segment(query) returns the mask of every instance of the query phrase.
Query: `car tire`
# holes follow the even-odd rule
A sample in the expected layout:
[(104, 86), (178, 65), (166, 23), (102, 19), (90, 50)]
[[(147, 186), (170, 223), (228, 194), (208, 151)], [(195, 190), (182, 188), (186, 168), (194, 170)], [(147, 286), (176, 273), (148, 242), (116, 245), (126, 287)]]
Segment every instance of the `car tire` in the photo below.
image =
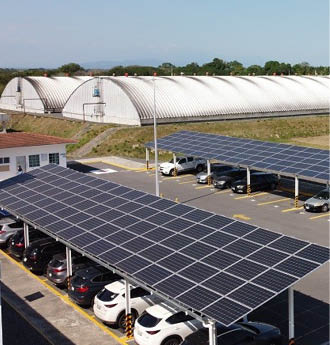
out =
[(174, 169), (171, 169), (169, 173), (170, 176), (174, 176)]
[[(117, 319), (117, 321), (116, 323), (118, 328), (124, 331), (125, 331), (126, 325), (126, 316), (125, 311), (124, 311), (120, 313)], [(132, 316), (132, 326), (133, 326), (138, 315), (136, 311), (132, 310), (131, 314)]]
[(181, 344), (182, 340), (183, 341), (181, 337), (177, 336), (172, 336), (167, 338), (160, 344), (163, 345), (177, 345)]
[(322, 212), (326, 212), (329, 211), (329, 207), (328, 204), (324, 204), (321, 209)]

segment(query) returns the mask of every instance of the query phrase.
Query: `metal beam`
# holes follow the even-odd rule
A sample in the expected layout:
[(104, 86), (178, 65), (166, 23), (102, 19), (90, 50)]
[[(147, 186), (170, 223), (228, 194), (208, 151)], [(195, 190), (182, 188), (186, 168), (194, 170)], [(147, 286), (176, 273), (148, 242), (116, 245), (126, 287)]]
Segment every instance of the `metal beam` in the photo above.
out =
[(289, 287), (291, 288), (288, 288), (288, 303), (289, 321), (289, 344), (290, 342), (294, 344), (294, 292), (293, 287)]
[(30, 244), (29, 239), (29, 226), (28, 224), (24, 222), (23, 228), (24, 236), (24, 243), (26, 249), (29, 245)]

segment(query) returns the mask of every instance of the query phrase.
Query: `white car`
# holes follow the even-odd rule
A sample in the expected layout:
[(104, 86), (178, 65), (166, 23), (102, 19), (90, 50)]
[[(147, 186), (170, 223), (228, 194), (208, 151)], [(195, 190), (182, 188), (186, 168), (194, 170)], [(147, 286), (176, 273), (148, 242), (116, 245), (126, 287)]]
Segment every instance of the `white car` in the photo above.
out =
[(169, 175), (173, 176), (174, 174), (174, 168), (176, 168), (178, 173), (194, 170), (198, 172), (204, 171), (203, 170), (206, 165), (206, 160), (201, 158), (197, 158), (190, 156), (186, 157), (177, 157), (176, 162), (176, 164), (174, 164), (174, 160), (168, 161), (170, 162), (161, 163), (159, 168), (161, 173), (164, 175)]
[[(108, 324), (117, 326), (123, 329), (125, 328), (125, 280), (120, 280), (115, 282), (114, 282), (107, 285), (95, 296), (93, 310), (97, 318)], [(132, 321), (132, 325), (136, 318), (148, 307), (160, 302), (160, 298), (154, 295), (140, 287), (131, 286), (131, 301)]]
[(183, 311), (179, 311), (174, 308), (169, 306), (164, 303), (161, 303), (148, 308), (135, 322), (134, 333), (134, 340), (139, 345), (179, 345), (184, 339), (188, 335), (203, 327), (201, 322), (188, 315)]

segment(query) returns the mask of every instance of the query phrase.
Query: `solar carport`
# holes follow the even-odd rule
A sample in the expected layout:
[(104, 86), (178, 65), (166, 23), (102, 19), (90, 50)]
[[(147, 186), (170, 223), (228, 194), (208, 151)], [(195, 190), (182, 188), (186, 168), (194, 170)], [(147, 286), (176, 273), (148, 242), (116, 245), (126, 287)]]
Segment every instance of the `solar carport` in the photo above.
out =
[[(210, 176), (210, 159), (216, 160), (224, 164), (243, 167), (247, 169), (247, 188), (249, 192), (250, 178), (250, 169), (269, 172), (295, 178), (295, 195), (296, 207), (298, 201), (299, 189), (298, 178), (319, 183), (328, 184), (330, 179), (330, 170), (329, 151), (306, 147), (241, 138), (189, 131), (180, 131), (157, 140), (159, 149), (196, 156), (200, 156), (208, 160), (208, 173)], [(154, 148), (154, 142), (150, 142), (146, 144), (147, 148)]]
[[(70, 265), (71, 248), (123, 276), (126, 280), (127, 292), (131, 283), (137, 284), (151, 291), (170, 303), (207, 322), (210, 332), (210, 344), (215, 345), (215, 322), (230, 325), (285, 290), (289, 288), (289, 306), (290, 338), (294, 338), (293, 292), (292, 288), (294, 284), (329, 260), (329, 249), (199, 209), (157, 197), (153, 195), (55, 165), (49, 165), (0, 182), (0, 206), (24, 221), (26, 237), (28, 241), (28, 225), (38, 229), (64, 243), (67, 247), (68, 264)], [(130, 313), (129, 292), (127, 298), (126, 313)]]

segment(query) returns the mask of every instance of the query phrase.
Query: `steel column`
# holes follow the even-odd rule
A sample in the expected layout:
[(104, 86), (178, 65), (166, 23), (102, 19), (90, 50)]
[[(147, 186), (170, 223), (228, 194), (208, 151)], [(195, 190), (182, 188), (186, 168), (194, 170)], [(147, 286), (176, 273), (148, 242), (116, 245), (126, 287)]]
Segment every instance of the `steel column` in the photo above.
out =
[(2, 278), (2, 274), (1, 269), (2, 271), (1, 260), (0, 262), (0, 345), (3, 345), (3, 334), (2, 317), (2, 299), (1, 292)]
[(178, 171), (177, 170), (176, 164), (177, 164), (176, 154), (174, 153), (173, 152), (173, 157), (174, 171), (174, 176), (177, 176)]
[(146, 168), (148, 171), (149, 167), (149, 160), (150, 156), (149, 152), (149, 148), (146, 148)]
[(159, 192), (159, 186), (158, 167), (158, 154), (157, 135), (157, 131), (156, 112), (156, 90), (155, 75), (154, 73), (153, 82), (153, 98), (154, 106), (153, 110), (154, 130), (154, 139), (155, 159), (155, 195), (159, 197), (160, 193)]
[(251, 168), (247, 167), (247, 194), (250, 195), (251, 193), (250, 178), (250, 169)]
[(69, 280), (72, 275), (72, 257), (71, 248), (67, 247), (66, 248), (66, 258), (67, 270), (67, 274)]
[(295, 205), (296, 209), (298, 207), (299, 191), (299, 181), (298, 176), (295, 176)]
[(290, 287), (288, 290), (288, 301), (289, 323), (289, 344), (293, 344), (295, 343), (294, 340), (294, 292), (293, 287)]
[(29, 227), (27, 223), (24, 223), (23, 230), (24, 228), (23, 232), (24, 230), (24, 243), (26, 249), (29, 245), (30, 244), (29, 239)]
[(216, 331), (215, 322), (210, 320), (208, 324), (207, 323), (207, 327), (209, 328), (209, 345), (216, 345)]
[(133, 336), (133, 332), (132, 327), (133, 327), (132, 322), (131, 305), (130, 300), (130, 288), (131, 286), (128, 280), (126, 278), (125, 280), (125, 311), (126, 315), (125, 322), (125, 332), (127, 337), (129, 338)]
[(210, 160), (207, 160), (207, 184), (210, 185), (211, 185), (211, 167)]

